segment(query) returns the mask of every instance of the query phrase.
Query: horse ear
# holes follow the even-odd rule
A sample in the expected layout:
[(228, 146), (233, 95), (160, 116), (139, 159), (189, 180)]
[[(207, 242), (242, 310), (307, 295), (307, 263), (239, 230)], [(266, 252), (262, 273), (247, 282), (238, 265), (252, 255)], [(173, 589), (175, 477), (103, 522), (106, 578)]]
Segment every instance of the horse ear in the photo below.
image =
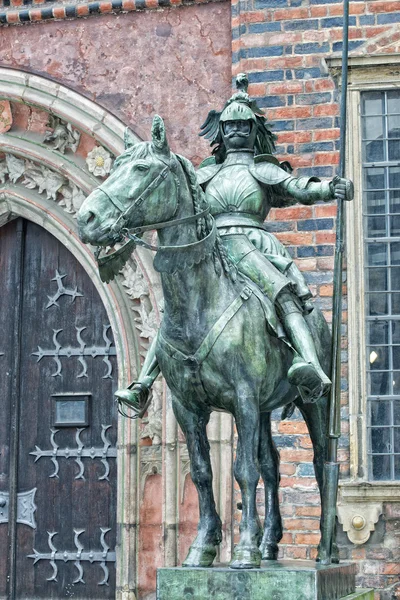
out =
[(134, 146), (138, 141), (136, 137), (132, 131), (127, 127), (126, 126), (124, 133), (124, 140), (125, 150), (127, 150)]
[(152, 128), (152, 139), (153, 145), (156, 151), (163, 154), (169, 156), (170, 152), (168, 143), (166, 135), (165, 127), (163, 119), (159, 116), (155, 115), (153, 119)]

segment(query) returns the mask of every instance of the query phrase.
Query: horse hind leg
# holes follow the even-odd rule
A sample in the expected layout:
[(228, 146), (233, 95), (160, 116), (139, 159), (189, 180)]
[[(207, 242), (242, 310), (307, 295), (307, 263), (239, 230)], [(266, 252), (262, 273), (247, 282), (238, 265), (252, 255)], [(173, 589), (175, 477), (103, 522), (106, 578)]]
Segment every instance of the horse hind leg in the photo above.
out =
[(198, 533), (190, 548), (182, 567), (210, 567), (216, 557), (217, 547), (222, 541), (222, 524), (216, 510), (212, 487), (212, 470), (210, 458), (210, 448), (207, 437), (206, 427), (210, 417), (209, 412), (199, 415), (192, 413), (174, 398), (173, 407), (176, 418), (185, 436), (190, 460), (191, 476), (198, 493), (200, 517), (198, 527)]
[(259, 461), (261, 474), (264, 483), (265, 497), (265, 510), (264, 531), (260, 547), (263, 560), (276, 560), (278, 555), (278, 544), (282, 538), (282, 522), (279, 507), (279, 502), (278, 491), (280, 478), (279, 469), (279, 465), (280, 457), (271, 434), (271, 413), (262, 413), (260, 417)]
[[(324, 505), (323, 498), (325, 463), (327, 452), (328, 439), (327, 432), (328, 408), (328, 395), (321, 397), (316, 403), (305, 403), (300, 399), (296, 400), (295, 402), (303, 416), (308, 428), (314, 451), (314, 459), (313, 459), (315, 474), (319, 489), (321, 500), (321, 506), (322, 506), (320, 527), (321, 532), (324, 518)], [(339, 563), (339, 554), (337, 546), (334, 539), (332, 546), (331, 563)], [(317, 563), (320, 559), (320, 548), (318, 547)]]

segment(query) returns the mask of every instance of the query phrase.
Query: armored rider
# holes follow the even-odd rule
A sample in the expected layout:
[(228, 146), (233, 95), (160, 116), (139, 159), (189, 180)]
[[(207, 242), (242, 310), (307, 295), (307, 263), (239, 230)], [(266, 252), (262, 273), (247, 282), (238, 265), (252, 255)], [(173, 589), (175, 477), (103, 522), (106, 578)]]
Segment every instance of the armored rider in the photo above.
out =
[[(283, 207), (296, 202), (309, 205), (319, 201), (330, 201), (336, 198), (351, 200), (353, 196), (353, 187), (350, 181), (336, 177), (331, 181), (321, 181), (315, 177), (292, 177), (289, 163), (280, 163), (272, 154), (275, 149), (275, 138), (262, 112), (247, 94), (248, 79), (244, 74), (239, 74), (236, 83), (239, 91), (228, 100), (222, 112), (210, 111), (200, 134), (208, 138), (213, 149), (213, 156), (203, 161), (197, 173), (198, 181), (204, 190), (221, 237), (231, 259), (236, 264), (238, 271), (252, 280), (270, 300), (275, 309), (282, 328), (278, 329), (278, 335), (288, 341), (295, 350), (293, 362), (288, 372), (288, 381), (297, 387), (305, 401), (314, 401), (329, 391), (331, 383), (321, 366), (316, 351), (313, 339), (304, 316), (314, 308), (310, 300), (312, 295), (301, 273), (288, 252), (278, 239), (265, 229), (264, 222), (272, 207)], [(115, 396), (142, 413), (152, 384), (159, 372), (154, 350), (154, 341), (149, 350), (138, 381), (124, 390), (118, 390)]]

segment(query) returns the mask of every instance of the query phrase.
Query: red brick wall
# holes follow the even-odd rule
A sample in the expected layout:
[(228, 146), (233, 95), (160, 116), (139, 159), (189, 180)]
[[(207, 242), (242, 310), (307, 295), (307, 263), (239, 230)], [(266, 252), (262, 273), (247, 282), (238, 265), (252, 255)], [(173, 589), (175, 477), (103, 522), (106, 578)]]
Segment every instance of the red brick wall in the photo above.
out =
[[(324, 59), (341, 52), (343, 3), (326, 0), (250, 0), (246, 2), (238, 0), (232, 4), (232, 28), (233, 74), (248, 72), (250, 83), (249, 91), (265, 109), (268, 119), (275, 124), (280, 157), (290, 161), (298, 175), (314, 175), (330, 178), (335, 175), (339, 159), (339, 109), (337, 88)], [(282, 557), (314, 558), (319, 537), (319, 498), (313, 473), (311, 444), (303, 420), (299, 416), (294, 420), (275, 423), (276, 441), (281, 453), (281, 495), (285, 532), (280, 551)], [(269, 227), (287, 246), (302, 270), (327, 318), (331, 322), (331, 312), (336, 208), (333, 203), (308, 207), (299, 206), (273, 210)], [(358, 585), (387, 590), (375, 596), (386, 600), (397, 597), (394, 590), (400, 574), (400, 514), (398, 505), (388, 504), (369, 541), (360, 548), (351, 544), (339, 525), (339, 544), (342, 558), (358, 562), (359, 568)], [(350, 3), (350, 55), (399, 52), (400, 2), (371, 2), (356, 1)], [(349, 437), (347, 375), (347, 325), (346, 298), (344, 298), (342, 353), (342, 435), (339, 453), (342, 478), (349, 476)], [(260, 512), (263, 507), (260, 493)]]

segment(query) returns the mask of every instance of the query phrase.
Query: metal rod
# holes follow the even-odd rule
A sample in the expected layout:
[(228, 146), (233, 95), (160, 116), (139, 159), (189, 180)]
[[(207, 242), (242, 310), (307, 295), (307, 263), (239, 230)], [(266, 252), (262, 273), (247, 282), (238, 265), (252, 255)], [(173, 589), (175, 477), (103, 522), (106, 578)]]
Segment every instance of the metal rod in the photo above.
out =
[[(337, 441), (340, 436), (340, 403), (341, 381), (341, 336), (342, 314), (342, 284), (343, 262), (344, 230), (344, 201), (338, 199), (337, 208), (336, 237), (334, 274), (332, 343), (332, 386), (329, 421), (329, 441), (328, 462), (337, 462)], [(340, 114), (340, 146), (339, 177), (345, 177), (346, 143), (347, 86), (348, 70), (348, 35), (349, 13), (349, 0), (344, 0), (343, 34), (342, 65), (341, 103)]]
[[(323, 521), (321, 525), (321, 532), (320, 559), (323, 564), (330, 564), (336, 523), (336, 508), (339, 473), (339, 466), (337, 458), (338, 442), (341, 432), (340, 414), (341, 396), (341, 337), (342, 315), (342, 284), (344, 233), (344, 202), (338, 198), (337, 207), (336, 236), (334, 273), (333, 310), (332, 337), (332, 363), (331, 376), (332, 384), (329, 408), (328, 435), (328, 445), (326, 461), (324, 471), (324, 483), (322, 496), (323, 514)], [(340, 129), (340, 157), (338, 175), (342, 179), (345, 175), (346, 145), (347, 86), (348, 64), (348, 37), (349, 15), (349, 0), (344, 0), (343, 9), (342, 79), (341, 84)]]
[(10, 441), (10, 458), (9, 511), (8, 534), (9, 561), (8, 576), (8, 587), (7, 596), (8, 600), (14, 600), (16, 596), (16, 573), (17, 551), (17, 509), (19, 442), (20, 396), (21, 332), (23, 285), (24, 237), (24, 224), (23, 219), (19, 219), (16, 224), (17, 242), (15, 257), (14, 291), (13, 300), (14, 312), (13, 316), (14, 330), (12, 341), (12, 357), (11, 408)]

